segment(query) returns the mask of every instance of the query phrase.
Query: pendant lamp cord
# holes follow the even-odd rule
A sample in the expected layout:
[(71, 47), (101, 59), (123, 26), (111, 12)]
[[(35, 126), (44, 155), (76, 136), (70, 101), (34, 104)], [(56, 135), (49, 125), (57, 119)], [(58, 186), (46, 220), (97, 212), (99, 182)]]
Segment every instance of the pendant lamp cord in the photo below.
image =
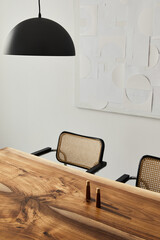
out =
[(40, 0), (38, 0), (39, 12), (38, 17), (41, 18), (41, 7)]

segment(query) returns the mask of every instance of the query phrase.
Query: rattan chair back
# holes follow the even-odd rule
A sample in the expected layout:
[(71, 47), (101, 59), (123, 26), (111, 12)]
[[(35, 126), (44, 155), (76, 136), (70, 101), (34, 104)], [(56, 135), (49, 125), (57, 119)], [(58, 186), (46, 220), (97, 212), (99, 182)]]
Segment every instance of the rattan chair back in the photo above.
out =
[(97, 164), (102, 161), (103, 154), (104, 150), (104, 144), (103, 140), (98, 138), (88, 137), (68, 132), (62, 132), (60, 135), (57, 148), (56, 156), (57, 160), (66, 164), (69, 164), (87, 169), (89, 169)]
[(136, 186), (141, 188), (150, 190), (156, 192), (160, 192), (160, 158), (154, 157), (155, 156), (150, 156), (146, 155), (148, 156), (143, 156), (140, 162), (138, 172), (136, 184)]

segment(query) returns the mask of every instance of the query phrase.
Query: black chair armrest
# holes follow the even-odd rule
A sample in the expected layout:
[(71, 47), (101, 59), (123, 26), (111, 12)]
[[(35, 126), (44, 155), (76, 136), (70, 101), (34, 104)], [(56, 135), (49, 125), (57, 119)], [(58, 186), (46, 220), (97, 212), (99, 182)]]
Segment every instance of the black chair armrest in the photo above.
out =
[(123, 174), (123, 175), (116, 180), (116, 181), (120, 182), (125, 183), (130, 179), (130, 175), (126, 174)]
[(123, 175), (116, 180), (116, 181), (120, 182), (125, 183), (129, 180), (134, 180), (138, 179), (134, 176), (131, 176), (127, 174), (123, 174)]
[(57, 151), (49, 147), (46, 147), (46, 148), (39, 150), (35, 152), (31, 153), (32, 154), (36, 156), (40, 156), (48, 153), (52, 151)]
[(93, 174), (95, 173), (106, 166), (107, 164), (107, 163), (103, 161), (93, 167), (87, 170), (86, 172)]

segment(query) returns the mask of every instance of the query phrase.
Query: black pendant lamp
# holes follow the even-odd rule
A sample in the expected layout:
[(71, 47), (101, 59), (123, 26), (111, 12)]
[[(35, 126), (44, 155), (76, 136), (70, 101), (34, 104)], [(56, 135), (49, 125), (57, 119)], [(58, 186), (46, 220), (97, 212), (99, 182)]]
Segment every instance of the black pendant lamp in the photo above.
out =
[(8, 55), (20, 55), (41, 56), (75, 56), (75, 48), (72, 40), (70, 36), (66, 30), (59, 24), (49, 19), (43, 18), (41, 16), (41, 11), (40, 0), (38, 0), (39, 10), (38, 18), (34, 18), (28, 19), (19, 23), (19, 24), (14, 27), (10, 33), (8, 42), (5, 54)]

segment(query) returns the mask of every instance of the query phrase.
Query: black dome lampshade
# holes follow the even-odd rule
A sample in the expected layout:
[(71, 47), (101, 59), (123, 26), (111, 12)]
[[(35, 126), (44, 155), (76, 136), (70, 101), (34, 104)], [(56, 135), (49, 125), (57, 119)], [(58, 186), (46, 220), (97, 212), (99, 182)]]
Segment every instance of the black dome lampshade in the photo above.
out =
[(39, 13), (38, 18), (32, 18), (21, 22), (13, 28), (9, 35), (9, 37), (5, 53), (7, 55), (20, 55), (41, 56), (75, 56), (75, 49), (74, 44), (70, 36), (66, 30), (59, 24), (49, 19), (43, 18), (41, 17), (40, 0), (38, 0), (39, 6)]

